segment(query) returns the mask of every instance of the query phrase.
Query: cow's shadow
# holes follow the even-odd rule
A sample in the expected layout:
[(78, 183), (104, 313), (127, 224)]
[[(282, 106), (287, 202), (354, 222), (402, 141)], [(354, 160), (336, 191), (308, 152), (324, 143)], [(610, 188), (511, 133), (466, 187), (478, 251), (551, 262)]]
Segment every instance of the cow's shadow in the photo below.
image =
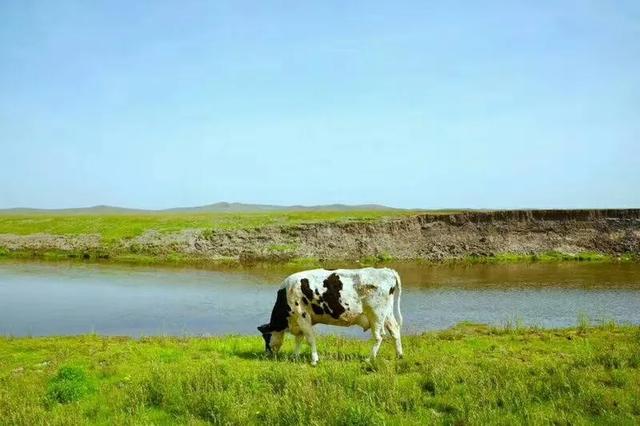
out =
[(292, 353), (286, 352), (280, 353), (276, 355), (269, 355), (262, 351), (242, 350), (240, 351), (232, 352), (231, 355), (241, 359), (257, 361), (274, 362), (292, 362), (307, 361), (311, 359), (309, 354), (302, 353), (297, 357)]
[(230, 355), (239, 358), (249, 360), (266, 361), (272, 359), (268, 355), (263, 352), (265, 351), (245, 350), (241, 350), (237, 351), (230, 352)]
[[(283, 352), (276, 355), (271, 355), (267, 354), (263, 351), (247, 350), (239, 350), (231, 353), (232, 356), (242, 359), (247, 360), (269, 362), (305, 363), (309, 363), (311, 359), (310, 352), (303, 351), (300, 355), (295, 356), (293, 352)], [(347, 354), (329, 353), (321, 356), (323, 360), (349, 361), (366, 362), (369, 357), (365, 354)]]

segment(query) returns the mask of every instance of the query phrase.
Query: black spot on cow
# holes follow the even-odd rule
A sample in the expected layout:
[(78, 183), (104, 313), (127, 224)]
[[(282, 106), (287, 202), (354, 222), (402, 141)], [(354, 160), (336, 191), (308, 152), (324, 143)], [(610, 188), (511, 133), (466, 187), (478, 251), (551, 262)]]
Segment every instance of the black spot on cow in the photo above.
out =
[(295, 305), (295, 306), (299, 306), (299, 304), (296, 300)]
[(314, 296), (314, 294), (309, 285), (309, 280), (306, 278), (302, 278), (301, 281), (301, 290), (305, 297), (310, 300), (313, 300)]
[(259, 325), (258, 329), (262, 334), (265, 344), (265, 349), (267, 352), (271, 352), (271, 349), (269, 344), (271, 339), (271, 334), (272, 330), (270, 324), (264, 324), (260, 326)]
[(340, 300), (340, 292), (343, 287), (343, 285), (339, 277), (336, 273), (332, 273), (328, 278), (323, 281), (324, 286), (327, 290), (323, 293), (324, 299), (329, 308), (331, 312), (330, 313), (333, 318), (337, 319), (345, 312), (345, 308), (341, 305)]
[(268, 333), (263, 333), (262, 335), (265, 342), (265, 349), (267, 352), (271, 352), (271, 349), (269, 344), (271, 339), (271, 334), (270, 332)]
[(316, 315), (322, 315), (324, 314), (324, 310), (319, 306), (315, 304), (313, 304), (311, 305), (313, 310)]
[(270, 323), (270, 327), (272, 331), (282, 331), (288, 328), (288, 318), (290, 314), (291, 310), (287, 302), (286, 293), (286, 289), (282, 289), (277, 292), (277, 297), (276, 302), (272, 311)]
[(316, 295), (319, 296), (320, 296), (320, 294), (318, 290), (319, 289), (316, 289), (314, 290)]
[(309, 303), (309, 302), (306, 297), (303, 297), (302, 299), (305, 305), (308, 305)]
[(391, 288), (390, 287), (389, 293), (390, 295), (394, 293), (395, 289), (399, 286), (398, 278), (396, 276), (395, 281), (395, 286)]
[(304, 311), (302, 314), (303, 319), (304, 318), (306, 318), (306, 314)]

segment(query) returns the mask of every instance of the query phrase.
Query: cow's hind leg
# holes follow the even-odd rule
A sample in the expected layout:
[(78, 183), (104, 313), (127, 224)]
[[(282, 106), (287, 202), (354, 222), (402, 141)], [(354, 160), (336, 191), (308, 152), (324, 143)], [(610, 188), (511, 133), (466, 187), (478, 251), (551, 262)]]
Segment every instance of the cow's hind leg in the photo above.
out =
[(371, 360), (375, 359), (381, 345), (383, 339), (382, 338), (383, 322), (377, 315), (373, 314), (368, 315), (371, 328), (371, 331), (374, 342), (371, 353)]
[(386, 316), (388, 317), (385, 321), (385, 327), (389, 332), (394, 339), (395, 343), (396, 353), (398, 358), (403, 358), (403, 351), (402, 347), (400, 329), (396, 320), (392, 313), (391, 315)]

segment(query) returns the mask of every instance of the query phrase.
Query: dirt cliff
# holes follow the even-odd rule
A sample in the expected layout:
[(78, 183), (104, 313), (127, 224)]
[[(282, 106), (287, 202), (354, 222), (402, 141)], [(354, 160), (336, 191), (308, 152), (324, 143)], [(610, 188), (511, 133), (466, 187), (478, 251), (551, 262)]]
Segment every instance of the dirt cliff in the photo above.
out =
[[(610, 255), (640, 254), (640, 209), (604, 210), (535, 210), (476, 212), (443, 215), (425, 214), (394, 219), (362, 222), (326, 222), (229, 231), (193, 229), (169, 234), (150, 231), (136, 238), (119, 242), (106, 251), (113, 253), (131, 253), (162, 256), (176, 253), (206, 259), (267, 260), (271, 261), (295, 258), (317, 258), (321, 260), (353, 260), (371, 257), (382, 258), (440, 260), (462, 258), (469, 256), (491, 256), (507, 253), (530, 255), (553, 251), (570, 254), (592, 252)], [(103, 250), (96, 236), (80, 236), (70, 237), (45, 235), (16, 236), (0, 234), (0, 246), (7, 250), (44, 250), (49, 249), (66, 251)]]
[(365, 257), (392, 257), (398, 259), (425, 259), (436, 260), (469, 256), (487, 256), (503, 253), (534, 254), (555, 251), (567, 253), (596, 252), (607, 254), (640, 253), (640, 209), (628, 210), (544, 210), (481, 212), (441, 215), (424, 214), (400, 219), (362, 223), (329, 223), (309, 224), (280, 228), (268, 228), (239, 232), (211, 232), (196, 237), (190, 250), (211, 255), (252, 258), (293, 257), (314, 257), (322, 259), (359, 259)]

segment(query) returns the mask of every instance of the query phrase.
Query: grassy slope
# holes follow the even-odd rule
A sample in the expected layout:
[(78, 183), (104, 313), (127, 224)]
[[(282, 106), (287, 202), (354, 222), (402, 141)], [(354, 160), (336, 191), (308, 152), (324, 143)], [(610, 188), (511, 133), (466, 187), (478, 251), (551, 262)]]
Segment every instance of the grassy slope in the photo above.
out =
[(144, 424), (199, 423), (244, 424), (437, 424), (536, 423), (583, 424), (587, 422), (630, 424), (640, 422), (640, 328), (610, 326), (564, 330), (498, 330), (468, 325), (441, 332), (405, 338), (406, 359), (394, 361), (391, 343), (385, 342), (379, 360), (372, 364), (363, 361), (370, 346), (368, 342), (328, 337), (320, 338), (321, 363), (316, 369), (308, 365), (308, 354), (298, 363), (290, 358), (291, 341), (276, 361), (262, 357), (260, 337), (190, 338), (154, 338), (138, 340), (92, 336), (40, 338), (0, 338), (0, 418), (9, 424), (60, 423)]
[[(152, 230), (164, 233), (175, 232), (187, 229), (223, 230), (250, 229), (268, 226), (284, 226), (305, 223), (358, 221), (371, 221), (417, 214), (411, 211), (371, 211), (348, 211), (256, 212), (233, 213), (229, 212), (205, 213), (78, 214), (49, 214), (45, 213), (19, 214), (0, 214), (0, 234), (27, 235), (41, 233), (56, 235), (99, 235), (102, 240), (102, 247), (96, 251), (87, 249), (81, 252), (29, 249), (9, 251), (0, 246), (0, 258), (17, 258), (55, 260), (81, 259), (92, 260), (96, 259), (139, 264), (192, 264), (225, 263), (221, 260), (213, 262), (209, 259), (203, 259), (180, 253), (158, 254), (124, 253), (113, 250), (117, 242), (135, 237)], [(638, 261), (637, 256), (630, 254), (617, 258), (599, 253), (585, 252), (574, 255), (552, 252), (534, 255), (506, 253), (485, 257), (470, 257), (453, 260), (471, 263), (493, 262), (558, 261), (574, 260), (583, 261)], [(320, 262), (314, 257), (289, 261), (295, 266), (321, 266)], [(364, 264), (379, 264), (394, 259), (387, 257), (358, 259)], [(429, 211), (428, 214), (450, 214), (456, 211)], [(280, 247), (274, 246), (275, 252)]]
[(204, 213), (200, 214), (168, 213), (130, 215), (126, 214), (102, 215), (55, 215), (37, 214), (15, 215), (0, 215), (0, 234), (10, 234), (25, 235), (37, 233), (65, 235), (98, 234), (106, 241), (135, 237), (149, 230), (155, 230), (161, 232), (171, 232), (186, 229), (246, 229), (267, 226), (277, 226), (326, 221), (363, 221), (414, 214), (410, 212), (386, 211), (342, 211), (332, 212), (322, 211), (316, 212), (303, 212), (225, 213)]

